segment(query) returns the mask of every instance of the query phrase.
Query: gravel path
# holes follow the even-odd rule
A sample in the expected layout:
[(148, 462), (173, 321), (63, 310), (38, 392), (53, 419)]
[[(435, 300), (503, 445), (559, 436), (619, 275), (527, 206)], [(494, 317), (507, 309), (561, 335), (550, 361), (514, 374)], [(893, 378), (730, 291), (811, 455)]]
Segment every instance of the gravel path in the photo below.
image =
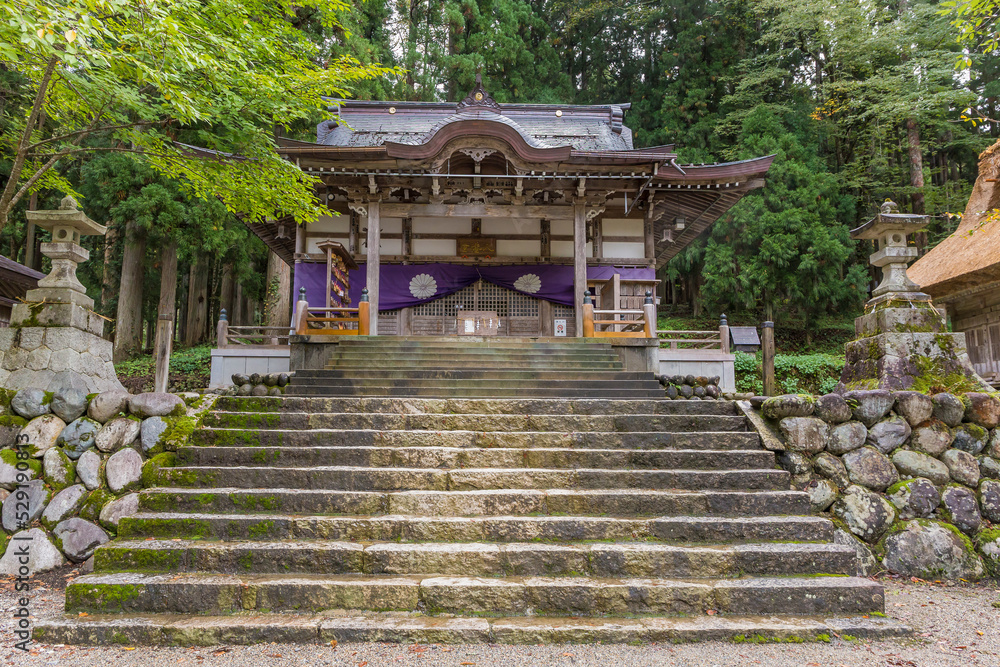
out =
[[(564, 665), (571, 666), (736, 666), (753, 665), (806, 667), (856, 665), (915, 667), (971, 665), (1000, 666), (1000, 587), (997, 583), (948, 585), (885, 579), (887, 614), (917, 629), (914, 639), (869, 642), (834, 640), (830, 643), (749, 645), (716, 642), (682, 645), (658, 644), (639, 646), (599, 645), (523, 646), (483, 645), (443, 646), (438, 645), (344, 644), (335, 647), (273, 644), (190, 649), (137, 647), (89, 648), (35, 645), (27, 655), (13, 648), (11, 611), (16, 601), (12, 580), (3, 577), (0, 582), (0, 666), (13, 665), (82, 667), (112, 665), (127, 667), (162, 667), (178, 665), (216, 667), (279, 667), (295, 665), (330, 665), (356, 667), (428, 665), (481, 667), (486, 666)], [(66, 569), (35, 578), (31, 607), (33, 614), (48, 615), (62, 610), (64, 584), (78, 572)]]

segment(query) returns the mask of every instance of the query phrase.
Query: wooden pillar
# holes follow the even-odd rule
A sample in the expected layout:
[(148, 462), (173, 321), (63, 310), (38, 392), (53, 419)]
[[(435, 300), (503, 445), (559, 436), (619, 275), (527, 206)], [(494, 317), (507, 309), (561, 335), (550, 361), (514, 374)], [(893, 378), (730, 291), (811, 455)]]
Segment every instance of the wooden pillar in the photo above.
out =
[(722, 314), (720, 321), (720, 325), (719, 329), (720, 333), (720, 348), (723, 353), (728, 354), (730, 353), (730, 339), (729, 328), (726, 315)]
[(769, 396), (775, 395), (775, 369), (774, 364), (775, 350), (773, 322), (767, 321), (762, 324), (762, 359), (763, 391), (764, 395)]
[(551, 224), (549, 220), (543, 219), (540, 222), (540, 232), (541, 236), (540, 245), (540, 250), (541, 256), (547, 258), (551, 256)]
[(583, 336), (583, 299), (587, 286), (587, 268), (585, 252), (586, 246), (586, 207), (581, 203), (576, 203), (574, 207), (574, 231), (573, 235), (574, 243), (574, 308), (576, 324), (576, 336)]
[(402, 219), (402, 253), (407, 259), (412, 253), (412, 218), (407, 217)]
[(367, 286), (370, 303), (370, 327), (371, 335), (377, 335), (378, 331), (380, 246), (380, 201), (369, 201), (367, 207), (368, 220), (367, 243), (367, 261), (366, 268)]
[(158, 305), (154, 347), (155, 361), (154, 392), (164, 392), (168, 391), (169, 375), (169, 364), (173, 341), (174, 319), (176, 308), (177, 264), (177, 241), (171, 240), (161, 248), (160, 291)]

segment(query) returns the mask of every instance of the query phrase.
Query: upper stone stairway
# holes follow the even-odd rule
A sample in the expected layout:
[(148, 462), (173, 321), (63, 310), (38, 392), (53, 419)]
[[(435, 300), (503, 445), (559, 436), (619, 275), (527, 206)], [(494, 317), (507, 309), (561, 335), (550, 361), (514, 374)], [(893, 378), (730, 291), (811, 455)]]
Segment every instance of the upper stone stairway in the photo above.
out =
[(739, 637), (814, 638), (820, 635), (885, 635), (902, 629), (871, 614), (884, 611), (882, 587), (855, 576), (855, 551), (833, 543), (832, 523), (810, 514), (807, 494), (789, 490), (789, 481), (733, 402), (648, 400), (221, 397), (189, 444), (177, 452), (177, 467), (159, 469), (158, 486), (140, 493), (140, 515), (122, 519), (116, 540), (96, 550), (93, 574), (78, 577), (67, 588), (66, 615), (38, 623), (34, 638), (47, 643), (193, 644), (380, 640), (430, 642), (682, 641)]
[(364, 337), (344, 337), (323, 369), (297, 371), (286, 391), (289, 396), (391, 396), (483, 398), (517, 397), (528, 395), (536, 397), (619, 398), (663, 398), (663, 392), (652, 373), (628, 372), (610, 345), (575, 339), (555, 341), (508, 338), (414, 337), (379, 337), (375, 339)]

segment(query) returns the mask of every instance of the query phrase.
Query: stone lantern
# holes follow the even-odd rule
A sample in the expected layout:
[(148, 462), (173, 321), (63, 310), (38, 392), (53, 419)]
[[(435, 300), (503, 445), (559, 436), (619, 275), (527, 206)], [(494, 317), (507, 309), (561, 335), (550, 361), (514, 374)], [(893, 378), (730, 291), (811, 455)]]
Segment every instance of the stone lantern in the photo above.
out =
[(875, 217), (851, 232), (853, 239), (877, 241), (878, 249), (869, 257), (871, 265), (882, 268), (883, 280), (872, 292), (872, 297), (866, 304), (864, 314), (855, 320), (856, 338), (846, 345), (846, 362), (840, 385), (842, 389), (912, 389), (922, 391), (989, 391), (990, 387), (974, 372), (967, 354), (964, 333), (947, 333), (944, 315), (933, 306), (929, 295), (920, 291), (920, 287), (908, 278), (906, 268), (909, 262), (917, 257), (917, 249), (908, 245), (907, 236), (921, 231), (929, 224), (929, 216), (900, 213), (895, 203), (886, 200)]
[(77, 265), (89, 259), (89, 252), (79, 244), (81, 236), (105, 234), (106, 228), (87, 217), (72, 197), (66, 196), (57, 210), (29, 211), (26, 216), (39, 227), (52, 231), (52, 241), (41, 245), (41, 252), (52, 260), (51, 272), (39, 281), (37, 289), (27, 291), (24, 303), (14, 304), (9, 329), (0, 330), (0, 386), (10, 389), (37, 388), (53, 391), (68, 386), (89, 392), (124, 390), (117, 378), (112, 361), (113, 344), (103, 338), (104, 318), (93, 311), (94, 302), (76, 276)]

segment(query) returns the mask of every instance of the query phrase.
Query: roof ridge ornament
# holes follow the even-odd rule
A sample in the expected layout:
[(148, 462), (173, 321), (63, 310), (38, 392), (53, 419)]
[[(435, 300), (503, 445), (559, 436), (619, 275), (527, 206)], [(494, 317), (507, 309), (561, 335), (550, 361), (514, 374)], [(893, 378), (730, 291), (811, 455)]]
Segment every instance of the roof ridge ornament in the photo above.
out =
[(489, 110), (498, 113), (501, 111), (500, 106), (488, 92), (483, 88), (481, 73), (476, 73), (476, 85), (468, 95), (457, 104), (456, 113), (468, 109), (476, 110), (481, 109)]

